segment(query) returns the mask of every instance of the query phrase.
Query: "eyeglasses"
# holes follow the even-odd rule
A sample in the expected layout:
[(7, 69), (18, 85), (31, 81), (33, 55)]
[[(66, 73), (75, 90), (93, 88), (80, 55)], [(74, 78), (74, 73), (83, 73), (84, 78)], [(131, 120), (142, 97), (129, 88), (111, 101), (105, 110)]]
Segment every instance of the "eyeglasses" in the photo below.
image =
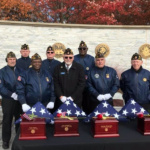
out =
[(86, 50), (86, 48), (77, 48), (80, 50)]
[(65, 59), (69, 59), (67, 58), (71, 59), (74, 57), (64, 57)]
[(53, 54), (55, 52), (47, 52), (47, 54)]

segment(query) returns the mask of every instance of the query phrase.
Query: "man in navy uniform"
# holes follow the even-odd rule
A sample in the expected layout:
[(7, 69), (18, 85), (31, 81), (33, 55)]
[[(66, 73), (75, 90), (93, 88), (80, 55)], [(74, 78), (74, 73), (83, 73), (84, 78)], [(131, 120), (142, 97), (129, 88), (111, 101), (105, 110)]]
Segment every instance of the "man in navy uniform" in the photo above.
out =
[[(9, 143), (11, 136), (11, 128), (13, 117), (14, 116), (16, 121), (20, 116), (21, 112), (21, 106), (19, 102), (18, 101), (18, 96), (16, 92), (16, 88), (17, 78), (21, 70), (16, 67), (16, 57), (14, 53), (13, 52), (9, 52), (6, 58), (7, 66), (6, 66), (0, 70), (0, 94), (2, 97), (2, 110), (3, 114), (2, 129), (2, 139), (3, 143), (2, 145), (4, 149), (8, 149), (9, 147)], [(16, 127), (16, 132), (17, 130), (17, 125)]]
[(70, 99), (81, 108), (82, 102), (82, 93), (85, 86), (85, 79), (84, 70), (82, 66), (74, 61), (74, 56), (72, 50), (69, 48), (65, 50), (63, 58), (64, 62), (60, 64), (57, 66), (56, 67), (54, 71), (54, 77), (53, 75), (54, 81), (54, 86), (55, 92), (57, 99), (57, 107), (56, 109), (69, 98)]
[(90, 73), (89, 74), (87, 82), (88, 86), (89, 93), (91, 94), (91, 107), (90, 111), (92, 112), (96, 107), (102, 100), (106, 100), (107, 101), (112, 105), (112, 98), (117, 91), (118, 91), (119, 87), (119, 80), (116, 72), (113, 68), (106, 66), (105, 65), (105, 59), (103, 54), (99, 53), (97, 53), (95, 57), (95, 67), (91, 69)]
[(51, 46), (49, 46), (46, 51), (46, 53), (47, 59), (46, 59), (42, 61), (42, 67), (44, 70), (48, 70), (53, 77), (54, 68), (59, 64), (60, 64), (60, 61), (54, 59), (55, 55), (55, 52)]
[[(88, 54), (87, 55), (88, 48), (85, 42), (83, 41), (81, 41), (79, 45), (78, 51), (79, 49), (79, 54), (75, 55), (74, 58), (75, 61), (80, 64), (84, 67), (85, 77), (86, 81), (87, 80), (88, 74), (91, 69), (95, 66), (94, 59), (94, 57)], [(86, 86), (83, 93), (83, 98), (82, 107), (84, 111), (88, 114), (89, 113), (88, 109), (89, 111), (90, 104), (88, 103), (90, 103), (88, 91)]]
[(31, 60), (29, 56), (30, 52), (29, 47), (27, 44), (25, 44), (21, 46), (20, 54), (21, 52), (21, 58), (18, 59), (17, 62), (16, 66), (19, 68), (23, 69), (21, 70), (26, 70), (30, 67), (31, 63)]
[(22, 108), (23, 112), (27, 112), (31, 107), (32, 106), (38, 102), (40, 102), (44, 105), (49, 109), (53, 109), (55, 100), (54, 90), (53, 81), (51, 76), (48, 71), (44, 70), (41, 69), (41, 67), (42, 61), (40, 56), (37, 53), (32, 56), (31, 61), (32, 68), (30, 68), (24, 73), (20, 76), (18, 78), (17, 90), (18, 98), (19, 102), (22, 104)]
[(120, 83), (121, 89), (123, 92), (123, 97), (125, 101), (125, 103), (130, 99), (132, 98), (138, 103), (144, 107), (146, 109), (150, 109), (150, 76), (150, 72), (142, 67), (143, 62), (142, 59), (141, 55), (138, 54), (138, 53), (134, 53), (131, 59), (131, 68), (122, 73)]

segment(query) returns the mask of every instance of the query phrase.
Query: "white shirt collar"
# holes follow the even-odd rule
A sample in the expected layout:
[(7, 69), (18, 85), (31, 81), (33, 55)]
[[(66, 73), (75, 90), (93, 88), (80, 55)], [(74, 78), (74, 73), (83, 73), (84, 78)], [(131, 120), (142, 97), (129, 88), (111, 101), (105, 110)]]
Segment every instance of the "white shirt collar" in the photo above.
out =
[(66, 69), (68, 67), (68, 69), (70, 69), (72, 65), (73, 64), (69, 65), (69, 66), (65, 64)]

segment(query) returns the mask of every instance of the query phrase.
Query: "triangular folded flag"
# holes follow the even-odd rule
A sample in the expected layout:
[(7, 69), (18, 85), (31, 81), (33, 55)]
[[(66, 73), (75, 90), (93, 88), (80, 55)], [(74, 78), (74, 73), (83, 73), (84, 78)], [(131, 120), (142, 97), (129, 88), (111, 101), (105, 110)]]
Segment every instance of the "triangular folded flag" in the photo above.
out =
[(121, 114), (124, 116), (125, 116), (132, 119), (135, 118), (136, 118), (136, 117), (138, 113), (149, 114), (145, 109), (136, 102), (135, 101), (134, 99), (129, 99), (131, 100), (128, 100), (126, 104), (119, 112)]
[(15, 123), (16, 123), (16, 124), (21, 122), (23, 120), (21, 118), (24, 117), (26, 118), (28, 115), (32, 120), (32, 117), (37, 118), (37, 117), (40, 118), (45, 118), (47, 124), (48, 123), (53, 124), (54, 122), (54, 117), (45, 107), (42, 103), (38, 102), (33, 106), (33, 107), (24, 114), (23, 113), (22, 117), (17, 120)]
[(107, 117), (110, 116), (114, 117), (119, 120), (122, 121), (127, 121), (127, 119), (118, 113), (113, 107), (114, 106), (111, 106), (108, 102), (103, 100), (104, 101), (100, 101), (102, 102), (96, 107), (92, 113), (88, 115), (86, 119), (84, 119), (84, 122), (91, 122), (89, 121), (93, 118), (91, 117), (97, 117), (98, 114), (103, 114)]
[(85, 112), (76, 105), (72, 100), (68, 99), (66, 99), (68, 100), (64, 102), (53, 114), (54, 117), (58, 116), (56, 115), (63, 112), (66, 112), (65, 116), (66, 114), (66, 116), (75, 117), (86, 117), (86, 116)]

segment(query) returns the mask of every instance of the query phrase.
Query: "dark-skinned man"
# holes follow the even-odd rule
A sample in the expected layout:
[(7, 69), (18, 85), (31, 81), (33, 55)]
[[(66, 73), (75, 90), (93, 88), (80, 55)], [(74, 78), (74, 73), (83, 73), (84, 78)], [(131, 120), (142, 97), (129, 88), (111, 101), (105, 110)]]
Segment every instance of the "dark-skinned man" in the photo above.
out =
[(91, 94), (90, 99), (91, 97), (91, 104), (90, 111), (92, 112), (96, 107), (102, 100), (106, 100), (107, 101), (112, 105), (112, 98), (117, 91), (118, 91), (119, 87), (119, 80), (116, 72), (113, 68), (106, 66), (105, 65), (105, 58), (103, 54), (99, 53), (97, 53), (95, 57), (95, 67), (91, 69), (90, 73), (89, 74), (87, 82), (88, 86), (89, 93)]
[(82, 104), (82, 93), (85, 86), (85, 81), (84, 70), (82, 66), (74, 61), (74, 56), (72, 50), (69, 48), (65, 50), (63, 57), (64, 62), (60, 64), (57, 66), (56, 67), (54, 71), (54, 77), (53, 75), (54, 81), (54, 86), (55, 92), (57, 99), (57, 105), (56, 109), (69, 98), (70, 99), (81, 108)]
[[(84, 68), (85, 76), (86, 81), (88, 76), (89, 71), (93, 68), (95, 64), (94, 61), (94, 57), (88, 54), (87, 55), (88, 48), (85, 42), (83, 41), (81, 41), (79, 45), (78, 52), (79, 50), (79, 54), (75, 55), (74, 59), (77, 63), (81, 64)], [(86, 86), (83, 93), (83, 98), (82, 107), (84, 111), (88, 114), (89, 114), (89, 110), (90, 104), (89, 95), (88, 91), (87, 86)]]
[[(2, 129), (2, 139), (3, 143), (2, 146), (4, 149), (8, 149), (9, 147), (9, 143), (11, 136), (11, 128), (13, 117), (14, 116), (16, 121), (20, 116), (21, 112), (21, 106), (19, 102), (18, 101), (18, 96), (16, 92), (17, 77), (23, 71), (16, 67), (16, 57), (14, 53), (13, 52), (9, 52), (6, 58), (7, 66), (6, 66), (0, 70), (0, 94), (2, 97), (2, 110), (3, 114)], [(16, 131), (19, 126), (17, 124), (16, 126)]]
[(59, 61), (54, 59), (55, 55), (55, 52), (51, 46), (49, 46), (46, 51), (46, 53), (47, 59), (46, 59), (42, 61), (42, 69), (47, 70), (49, 71), (52, 76), (53, 76), (54, 68), (59, 64), (61, 63)]
[(41, 69), (42, 61), (40, 56), (37, 53), (32, 56), (31, 61), (32, 68), (30, 68), (23, 74), (19, 77), (18, 78), (18, 84), (17, 88), (18, 98), (21, 104), (22, 104), (22, 108), (23, 112), (27, 112), (31, 107), (32, 106), (38, 102), (40, 102), (46, 106), (46, 108), (51, 109), (53, 109), (55, 101), (54, 89), (53, 82), (52, 78), (48, 71), (44, 70)]
[(142, 106), (147, 110), (150, 109), (150, 72), (142, 67), (143, 62), (142, 59), (141, 55), (140, 55), (137, 53), (135, 53), (131, 58), (131, 68), (127, 70), (121, 74), (121, 78), (120, 83), (121, 89), (123, 92), (123, 97), (125, 101), (125, 104), (129, 99), (133, 98), (136, 102)]
[(23, 44), (21, 47), (20, 54), (21, 52), (21, 58), (18, 59), (16, 65), (17, 67), (23, 69), (21, 70), (25, 70), (29, 69), (30, 65), (31, 67), (31, 60), (29, 56), (30, 52), (29, 47), (27, 44)]

